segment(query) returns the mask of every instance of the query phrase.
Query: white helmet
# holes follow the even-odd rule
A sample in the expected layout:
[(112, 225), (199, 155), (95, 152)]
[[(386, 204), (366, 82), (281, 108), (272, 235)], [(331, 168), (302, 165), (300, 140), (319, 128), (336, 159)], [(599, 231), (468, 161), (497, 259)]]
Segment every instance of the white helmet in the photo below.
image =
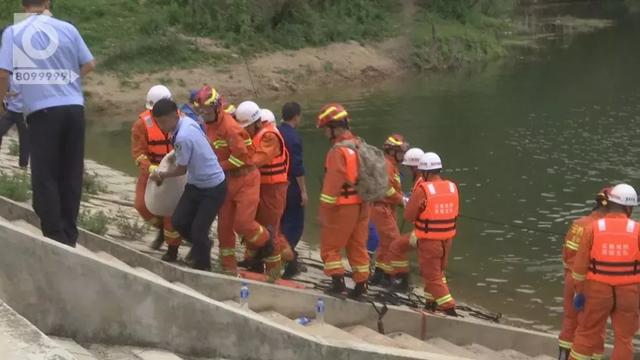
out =
[(261, 116), (262, 112), (259, 106), (255, 102), (249, 101), (243, 101), (237, 108), (235, 114), (236, 119), (242, 127), (246, 127), (256, 122), (261, 120)]
[(624, 206), (637, 206), (638, 204), (637, 194), (635, 190), (632, 186), (625, 184), (619, 184), (612, 188), (608, 195), (608, 201)]
[(274, 113), (271, 110), (267, 109), (261, 109), (261, 119), (263, 123), (275, 123), (276, 121)]
[(428, 152), (423, 155), (420, 160), (418, 165), (418, 169), (425, 171), (433, 170), (442, 169), (442, 163), (441, 159), (437, 154), (432, 152)]
[(151, 110), (157, 101), (165, 98), (172, 99), (172, 95), (170, 91), (166, 86), (160, 85), (156, 85), (151, 87), (147, 94), (146, 99), (146, 103), (145, 105), (146, 109)]
[(418, 148), (410, 148), (404, 155), (402, 165), (408, 166), (412, 166), (417, 167), (419, 164), (420, 160), (424, 154), (424, 151)]

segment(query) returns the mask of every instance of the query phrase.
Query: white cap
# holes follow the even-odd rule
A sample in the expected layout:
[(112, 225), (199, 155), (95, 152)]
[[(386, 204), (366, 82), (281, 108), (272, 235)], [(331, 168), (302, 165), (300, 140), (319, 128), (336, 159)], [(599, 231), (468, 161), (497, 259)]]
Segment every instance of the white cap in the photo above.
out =
[(432, 170), (442, 169), (442, 163), (441, 159), (437, 154), (432, 152), (428, 152), (423, 155), (420, 160), (418, 167), (419, 170), (427, 171)]
[(418, 148), (410, 148), (404, 155), (402, 165), (408, 166), (412, 166), (417, 167), (419, 164), (420, 160), (424, 154), (424, 151)]
[(261, 120), (262, 112), (259, 106), (255, 102), (249, 101), (245, 101), (239, 104), (235, 112), (235, 116), (237, 121), (242, 127), (246, 127), (256, 122)]
[(635, 190), (632, 186), (625, 184), (619, 184), (612, 188), (608, 195), (608, 201), (624, 206), (637, 206), (638, 204), (637, 194)]
[(165, 98), (172, 99), (172, 95), (170, 91), (166, 86), (162, 85), (156, 85), (151, 87), (147, 94), (146, 99), (146, 103), (145, 105), (146, 109), (151, 110), (157, 101)]
[(264, 123), (275, 123), (276, 121), (274, 113), (271, 110), (267, 109), (261, 109), (261, 121)]

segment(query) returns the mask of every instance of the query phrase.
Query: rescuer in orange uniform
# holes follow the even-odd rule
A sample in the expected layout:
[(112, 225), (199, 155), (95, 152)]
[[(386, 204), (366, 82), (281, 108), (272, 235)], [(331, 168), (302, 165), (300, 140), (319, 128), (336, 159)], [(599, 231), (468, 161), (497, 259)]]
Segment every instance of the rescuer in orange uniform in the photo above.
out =
[(317, 119), (317, 127), (324, 129), (326, 135), (334, 145), (327, 153), (325, 165), (325, 173), (320, 200), (319, 217), (321, 228), (321, 255), (324, 265), (324, 273), (332, 277), (332, 286), (328, 291), (333, 294), (339, 294), (346, 291), (341, 251), (346, 248), (347, 256), (352, 269), (353, 279), (356, 284), (355, 288), (350, 292), (350, 296), (359, 297), (367, 292), (367, 282), (369, 275), (369, 257), (366, 246), (368, 234), (369, 211), (369, 205), (360, 198), (354, 186), (358, 178), (358, 156), (355, 151), (347, 147), (335, 145), (347, 141), (360, 143), (349, 129), (350, 116), (341, 104), (327, 104), (321, 110)]
[(161, 259), (165, 261), (172, 262), (177, 260), (178, 250), (181, 241), (178, 232), (173, 229), (171, 217), (161, 217), (151, 214), (146, 206), (144, 198), (149, 175), (159, 164), (165, 155), (173, 149), (169, 135), (163, 132), (151, 115), (151, 110), (156, 102), (163, 98), (171, 98), (172, 96), (168, 88), (161, 85), (156, 85), (149, 90), (145, 106), (146, 110), (139, 114), (138, 119), (132, 126), (131, 134), (131, 146), (132, 156), (140, 171), (136, 186), (135, 208), (144, 220), (160, 231), (150, 247), (157, 250), (162, 246), (162, 242), (166, 242), (168, 247), (167, 253)]
[[(566, 235), (563, 250), (564, 280), (564, 302), (563, 306), (564, 310), (562, 329), (559, 335), (559, 359), (564, 360), (568, 359), (573, 343), (574, 335), (578, 325), (578, 313), (573, 306), (573, 301), (575, 293), (575, 285), (572, 276), (572, 269), (575, 257), (582, 239), (588, 234), (584, 230), (590, 226), (593, 221), (602, 218), (606, 213), (607, 198), (610, 188), (605, 188), (598, 193), (595, 200), (596, 205), (591, 213), (575, 220), (571, 225)], [(604, 351), (604, 338), (603, 338), (599, 349), (595, 349), (593, 359), (602, 359)]]
[[(285, 147), (284, 142), (278, 131), (268, 120), (264, 121), (263, 115), (269, 115), (255, 103), (250, 101), (245, 101), (239, 105), (236, 111), (236, 117), (238, 121), (252, 137), (255, 150), (249, 162), (258, 167), (260, 174), (260, 199), (256, 216), (256, 220), (263, 226), (267, 227), (276, 237), (279, 233), (280, 220), (286, 204), (286, 195), (288, 184), (287, 174), (289, 163), (288, 153)], [(251, 270), (262, 273), (266, 272), (272, 278), (279, 278), (282, 270), (281, 264), (280, 241), (274, 241), (273, 252), (264, 258), (264, 267), (261, 261), (251, 261), (255, 256), (254, 251), (248, 247), (246, 255), (248, 262), (252, 263)]]
[[(404, 234), (392, 242), (389, 248), (389, 261), (393, 269), (393, 287), (395, 291), (404, 292), (409, 291), (409, 262), (408, 253), (412, 248), (416, 248), (417, 244), (417, 240), (412, 233), (408, 234)], [(402, 164), (410, 169), (413, 176), (414, 185), (413, 183), (412, 194), (423, 179), (418, 168), (420, 161), (425, 152), (418, 148), (410, 148), (404, 155)], [(403, 197), (403, 206), (407, 204), (408, 198)]]
[(633, 187), (625, 184), (613, 186), (609, 194), (606, 216), (596, 220), (586, 229), (587, 235), (582, 241), (575, 258), (572, 273), (575, 284), (574, 306), (578, 312), (584, 310), (574, 338), (570, 359), (579, 360), (591, 359), (600, 341), (610, 315), (614, 332), (614, 347), (611, 360), (633, 360), (633, 348), (632, 339), (638, 328), (640, 317), (640, 224), (630, 219), (633, 208), (638, 205), (637, 194)]
[(394, 272), (391, 264), (390, 249), (391, 244), (400, 238), (400, 232), (396, 218), (396, 207), (403, 204), (403, 196), (401, 180), (398, 165), (403, 161), (404, 155), (408, 148), (408, 144), (402, 135), (396, 134), (392, 134), (384, 142), (383, 147), (389, 181), (389, 186), (385, 198), (380, 201), (375, 202), (371, 207), (370, 217), (377, 230), (380, 240), (375, 263), (375, 271), (370, 280), (370, 285), (390, 285), (392, 276)]
[(260, 182), (260, 174), (257, 168), (248, 162), (254, 151), (253, 143), (251, 137), (225, 109), (224, 99), (215, 89), (205, 86), (199, 90), (196, 98), (199, 111), (206, 125), (208, 137), (228, 180), (228, 189), (227, 196), (218, 216), (218, 236), (220, 243), (220, 254), (222, 271), (237, 274), (237, 263), (235, 255), (236, 238), (234, 232), (240, 235), (247, 248), (257, 250), (265, 247), (264, 251), (259, 251), (258, 256), (272, 252), (273, 243), (269, 232), (255, 220), (259, 200)]
[(418, 168), (422, 173), (423, 180), (412, 193), (405, 210), (405, 220), (414, 222), (414, 232), (417, 242), (419, 257), (420, 269), (424, 282), (425, 297), (433, 302), (428, 307), (442, 311), (448, 315), (457, 316), (455, 309), (455, 302), (449, 290), (444, 275), (452, 245), (452, 241), (456, 234), (456, 223), (459, 212), (459, 193), (456, 185), (452, 182), (441, 178), (442, 163), (440, 157), (434, 153), (426, 153), (421, 159)]

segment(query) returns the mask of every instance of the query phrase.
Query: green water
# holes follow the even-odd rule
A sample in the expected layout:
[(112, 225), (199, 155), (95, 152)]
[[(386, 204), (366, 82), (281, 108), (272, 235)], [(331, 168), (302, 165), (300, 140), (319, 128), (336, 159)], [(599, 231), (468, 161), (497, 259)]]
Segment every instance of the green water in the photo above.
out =
[[(595, 192), (606, 184), (624, 181), (640, 188), (640, 169), (637, 162), (640, 156), (640, 17), (625, 16), (615, 27), (557, 42), (539, 53), (525, 55), (517, 61), (476, 67), (457, 72), (424, 76), (362, 89), (345, 89), (350, 85), (290, 97), (302, 103), (307, 112), (301, 131), (304, 137), (307, 178), (312, 199), (308, 210), (304, 239), (315, 245), (319, 239), (316, 212), (324, 155), (328, 147), (327, 140), (313, 127), (314, 115), (324, 102), (341, 101), (354, 117), (354, 132), (379, 145), (390, 132), (404, 133), (412, 144), (441, 154), (449, 177), (460, 184), (463, 215), (533, 229), (527, 230), (461, 218), (448, 273), (449, 283), (455, 297), (513, 317), (535, 321), (539, 324), (557, 327), (561, 316), (562, 236), (572, 219), (587, 212)], [(129, 123), (117, 130), (94, 124), (89, 130), (87, 149), (88, 157), (133, 174), (135, 170), (129, 155)], [(276, 110), (286, 99), (264, 104)]]

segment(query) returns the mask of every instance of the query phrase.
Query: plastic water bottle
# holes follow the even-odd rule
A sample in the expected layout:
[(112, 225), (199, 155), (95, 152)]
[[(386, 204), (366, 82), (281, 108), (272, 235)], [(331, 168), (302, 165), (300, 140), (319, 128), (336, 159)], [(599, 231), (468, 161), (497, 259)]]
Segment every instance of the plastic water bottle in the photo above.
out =
[(322, 324), (324, 323), (325, 309), (325, 304), (323, 299), (319, 298), (316, 304), (316, 308), (315, 310), (316, 316), (316, 320), (317, 322)]
[(249, 298), (249, 294), (250, 294), (249, 290), (248, 285), (247, 283), (243, 282), (240, 291), (240, 307), (244, 309), (248, 309), (249, 307), (249, 302), (248, 304)]
[(297, 323), (303, 326), (304, 326), (308, 325), (311, 321), (308, 317), (304, 316), (303, 316), (301, 317), (300, 317), (295, 320), (296, 322)]

